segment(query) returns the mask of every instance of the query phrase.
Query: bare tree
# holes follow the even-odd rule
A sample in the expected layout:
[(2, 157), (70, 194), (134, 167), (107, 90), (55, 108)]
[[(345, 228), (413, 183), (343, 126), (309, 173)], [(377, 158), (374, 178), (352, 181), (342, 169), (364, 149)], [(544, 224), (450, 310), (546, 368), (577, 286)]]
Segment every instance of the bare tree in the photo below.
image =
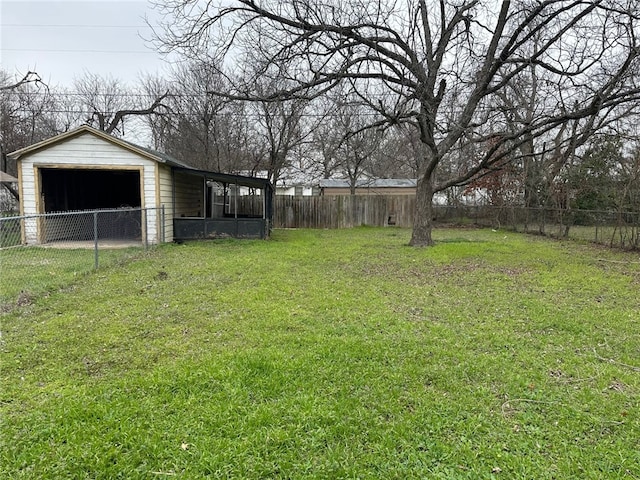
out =
[(355, 193), (355, 186), (362, 177), (379, 178), (416, 178), (416, 145), (419, 141), (413, 130), (397, 126), (393, 128), (369, 128), (371, 121), (378, 116), (358, 99), (350, 99), (346, 91), (334, 91), (315, 101), (316, 115), (320, 120), (313, 131), (312, 145), (315, 152), (315, 162), (311, 169), (315, 178), (329, 178), (333, 177), (348, 178), (352, 193)]
[[(243, 56), (261, 54), (269, 68), (280, 71), (291, 83), (271, 97), (317, 96), (344, 81), (350, 82), (363, 99), (389, 124), (406, 123), (418, 130), (421, 146), (415, 219), (411, 245), (431, 245), (433, 193), (469, 182), (503, 160), (513, 150), (519, 148), (526, 138), (542, 136), (568, 121), (594, 123), (623, 103), (637, 100), (639, 92), (634, 78), (640, 52), (636, 37), (638, 26), (637, 3), (625, 0), (568, 1), (550, 0), (531, 2), (527, 0), (503, 1), (495, 12), (496, 3), (482, 0), (401, 1), (362, 2), (357, 0), (314, 2), (306, 0), (267, 1), (239, 0), (218, 8), (213, 3), (184, 0), (157, 0), (157, 6), (168, 22), (158, 38), (162, 46), (191, 56), (209, 54), (219, 59), (242, 61)], [(547, 73), (553, 93), (526, 123), (519, 122), (492, 147), (484, 150), (465, 171), (441, 171), (448, 158), (466, 143), (484, 143), (495, 136), (500, 114), (495, 97), (524, 74), (531, 65)], [(254, 77), (248, 77), (230, 94), (251, 98)]]
[(383, 135), (382, 130), (377, 128), (369, 128), (366, 107), (359, 102), (351, 103), (347, 102), (339, 103), (336, 113), (338, 128), (336, 134), (341, 135), (341, 139), (338, 151), (340, 169), (349, 181), (350, 191), (353, 196), (356, 192), (356, 188), (359, 182), (363, 177), (367, 176), (372, 157), (378, 149), (382, 141)]
[(395, 126), (395, 127), (387, 129), (379, 147), (371, 156), (368, 167), (371, 175), (376, 178), (409, 178), (414, 179), (417, 175), (417, 161), (420, 142), (416, 131), (411, 128), (408, 129), (403, 126)]
[(245, 102), (227, 99), (220, 96), (212, 95), (211, 91), (224, 89), (226, 80), (212, 63), (193, 60), (176, 65), (168, 77), (147, 77), (144, 82), (145, 93), (151, 98), (155, 98), (164, 92), (172, 92), (165, 98), (169, 114), (148, 116), (147, 121), (150, 128), (155, 148), (160, 149), (192, 167), (226, 173), (236, 173), (253, 171), (264, 162), (266, 147), (256, 139), (255, 131), (251, 126), (256, 112), (249, 109)]
[(384, 133), (380, 128), (369, 128), (371, 117), (376, 115), (357, 97), (350, 96), (347, 90), (337, 89), (324, 96), (322, 119), (313, 134), (313, 143), (320, 153), (322, 176), (328, 179), (332, 174), (348, 179), (350, 185), (351, 193), (355, 194), (356, 185), (361, 178), (367, 175), (372, 165), (373, 156), (377, 153), (381, 145)]
[[(582, 118), (569, 118), (536, 136), (531, 132), (525, 132), (518, 140), (518, 145), (510, 155), (517, 169), (507, 166), (509, 177), (518, 169), (521, 173), (521, 189), (525, 206), (563, 208), (567, 207), (566, 188), (566, 171), (578, 158), (586, 143), (599, 133), (612, 134), (618, 131), (620, 122), (632, 115), (635, 108), (632, 104), (631, 108), (619, 106), (606, 112), (596, 111)], [(495, 95), (496, 106), (502, 113), (503, 132), (511, 134), (520, 130), (520, 126), (534, 122), (540, 113), (548, 110), (548, 103), (564, 105), (568, 103), (560, 94), (555, 84), (553, 75), (533, 63), (507, 86)], [(500, 176), (500, 171), (488, 174), (495, 179)], [(538, 44), (534, 42), (534, 48), (539, 48)]]
[(85, 112), (85, 123), (109, 134), (124, 134), (125, 119), (133, 117), (141, 117), (153, 115), (162, 115), (168, 110), (165, 101), (170, 92), (164, 92), (155, 97), (150, 98), (145, 95), (129, 90), (118, 80), (112, 77), (103, 77), (87, 72), (73, 83), (77, 93), (78, 108)]
[(330, 96), (319, 99), (315, 102), (315, 111), (322, 119), (313, 131), (311, 137), (312, 148), (315, 153), (311, 168), (313, 177), (328, 179), (338, 172), (339, 167), (338, 156), (338, 150), (342, 141), (342, 137), (337, 133), (337, 129), (335, 123), (335, 106), (334, 98)]
[(24, 85), (31, 84), (38, 86), (42, 85), (46, 86), (37, 72), (29, 71), (26, 74), (16, 79), (12, 79), (5, 73), (7, 72), (2, 72), (2, 75), (0, 79), (0, 92), (14, 90)]
[[(8, 157), (8, 153), (27, 146), (57, 133), (54, 115), (55, 103), (48, 86), (44, 84), (36, 73), (31, 72), (16, 79), (6, 72), (0, 70), (0, 171), (6, 172), (12, 175), (17, 175), (16, 166)], [(6, 189), (17, 201), (20, 194), (8, 183), (2, 183), (2, 188)]]
[(157, 74), (149, 74), (142, 77), (141, 82), (141, 92), (149, 98), (158, 98), (167, 93), (165, 100), (167, 115), (152, 115), (144, 117), (151, 134), (151, 140), (153, 148), (157, 150), (166, 150), (169, 137), (174, 130), (178, 113), (176, 109), (175, 95), (178, 94), (175, 90), (171, 79)]
[(275, 185), (279, 180), (283, 172), (291, 163), (291, 154), (304, 143), (309, 135), (309, 131), (305, 127), (303, 118), (308, 102), (304, 100), (295, 100), (284, 102), (277, 102), (265, 101), (255, 102), (251, 105), (252, 109), (254, 122), (253, 131), (257, 141), (264, 146), (261, 150), (266, 154), (258, 166), (266, 171), (268, 179)]
[[(247, 145), (255, 162), (251, 169), (254, 172), (260, 170), (266, 173), (267, 178), (275, 185), (279, 182), (283, 173), (292, 168), (295, 159), (300, 164), (301, 158), (293, 159), (294, 155), (300, 157), (305, 145), (311, 142), (314, 125), (312, 120), (307, 114), (309, 107), (309, 100), (302, 98), (292, 98), (285, 101), (272, 101), (273, 92), (277, 92), (291, 83), (278, 72), (266, 72), (260, 60), (255, 58), (247, 58), (244, 69), (238, 76), (244, 78), (253, 77), (252, 87), (257, 96), (247, 103), (245, 98), (230, 98), (236, 101), (243, 101), (247, 117), (250, 121), (248, 126), (249, 134)], [(229, 95), (222, 94), (218, 91), (213, 91), (216, 96), (230, 99)]]

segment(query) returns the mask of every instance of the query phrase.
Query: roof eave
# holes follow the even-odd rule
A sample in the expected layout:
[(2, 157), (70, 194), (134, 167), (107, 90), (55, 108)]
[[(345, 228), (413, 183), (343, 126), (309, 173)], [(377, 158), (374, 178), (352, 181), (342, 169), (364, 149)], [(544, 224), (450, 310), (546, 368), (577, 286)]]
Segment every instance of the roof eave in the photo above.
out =
[(274, 188), (270, 181), (264, 178), (230, 174), (195, 169), (188, 167), (174, 166), (171, 168), (175, 171), (182, 172), (193, 175), (202, 176), (212, 180), (230, 184), (236, 183), (239, 185), (257, 188)]
[(104, 132), (96, 129), (87, 125), (82, 125), (76, 129), (57, 135), (10, 153), (7, 155), (12, 159), (17, 160), (26, 155), (30, 155), (47, 148), (55, 144), (71, 139), (84, 133), (88, 133), (103, 139), (135, 153), (149, 159), (159, 163), (166, 163), (165, 159), (138, 148), (133, 144), (123, 141)]

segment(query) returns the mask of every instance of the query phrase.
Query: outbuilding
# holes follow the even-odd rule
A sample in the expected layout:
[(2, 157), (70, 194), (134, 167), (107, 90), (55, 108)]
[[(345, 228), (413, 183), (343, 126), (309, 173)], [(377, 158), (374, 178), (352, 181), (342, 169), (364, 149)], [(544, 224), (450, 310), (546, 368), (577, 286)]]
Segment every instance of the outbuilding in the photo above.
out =
[(349, 180), (343, 179), (320, 179), (319, 186), (321, 195), (329, 196), (354, 194), (357, 195), (416, 195), (417, 179), (401, 179), (373, 178), (371, 179), (359, 179), (356, 183), (355, 188), (352, 190)]
[[(196, 170), (163, 153), (134, 144), (88, 126), (82, 126), (74, 130), (64, 133), (11, 153), (17, 164), (21, 216), (38, 219), (34, 227), (23, 232), (24, 242), (28, 244), (47, 243), (71, 236), (81, 238), (84, 233), (80, 230), (92, 228), (84, 222), (62, 228), (62, 212), (113, 211), (120, 222), (109, 229), (110, 235), (123, 239), (138, 238), (149, 244), (194, 238), (211, 238), (225, 236), (242, 236), (264, 238), (268, 236), (271, 223), (271, 185), (267, 180)], [(200, 227), (180, 228), (188, 220), (196, 220)], [(249, 201), (237, 198), (244, 194), (260, 198)], [(221, 220), (213, 226), (212, 220)], [(241, 210), (247, 205), (248, 212)]]

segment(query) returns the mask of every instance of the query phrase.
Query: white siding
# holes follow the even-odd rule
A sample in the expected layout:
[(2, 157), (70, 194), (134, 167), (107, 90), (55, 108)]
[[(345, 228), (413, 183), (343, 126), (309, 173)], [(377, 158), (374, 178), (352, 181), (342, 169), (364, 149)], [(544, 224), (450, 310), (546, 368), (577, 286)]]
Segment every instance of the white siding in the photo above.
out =
[(173, 185), (171, 169), (168, 167), (163, 165), (159, 165), (158, 179), (159, 199), (159, 206), (164, 206), (164, 216), (165, 220), (164, 229), (165, 242), (173, 242)]
[(181, 173), (176, 173), (174, 179), (176, 189), (175, 194), (175, 217), (205, 217), (203, 197), (203, 180), (200, 176)]
[[(143, 190), (141, 194), (142, 207), (147, 208), (159, 207), (156, 203), (156, 169), (160, 165), (156, 162), (137, 154), (125, 148), (98, 137), (90, 133), (84, 133), (75, 137), (55, 143), (20, 159), (20, 163), (22, 187), (22, 206), (24, 215), (32, 215), (38, 213), (38, 204), (37, 199), (39, 194), (36, 176), (38, 167), (79, 168), (103, 168), (116, 169), (120, 167), (127, 169), (141, 169), (141, 176), (143, 184)], [(159, 234), (156, 222), (160, 217), (151, 211), (148, 219), (147, 238), (150, 243), (157, 243)], [(36, 243), (35, 232), (26, 239), (28, 243)]]
[(30, 155), (31, 158), (50, 159), (51, 163), (72, 164), (111, 165), (125, 165), (136, 166), (140, 165), (141, 161), (151, 164), (156, 163), (149, 159), (146, 159), (135, 153), (117, 145), (96, 136), (87, 132), (69, 139), (60, 141)]
[[(156, 203), (156, 169), (159, 165), (155, 162), (151, 162), (151, 165), (145, 163), (143, 172), (144, 198), (142, 206), (144, 208), (152, 208), (159, 207)], [(147, 216), (146, 223), (147, 227), (146, 236), (148, 244), (155, 244), (159, 242), (159, 235), (158, 224), (160, 217), (157, 210), (147, 210)], [(141, 158), (141, 160), (149, 161)]]

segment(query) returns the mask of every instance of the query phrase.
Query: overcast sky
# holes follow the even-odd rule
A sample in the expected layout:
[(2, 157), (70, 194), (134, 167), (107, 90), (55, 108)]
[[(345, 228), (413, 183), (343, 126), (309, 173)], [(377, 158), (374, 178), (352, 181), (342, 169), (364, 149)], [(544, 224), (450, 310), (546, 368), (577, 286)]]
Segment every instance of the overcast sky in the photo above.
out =
[(151, 48), (142, 37), (149, 37), (151, 32), (144, 22), (145, 15), (153, 18), (154, 12), (145, 0), (0, 0), (0, 64), (4, 70), (14, 74), (23, 74), (30, 70), (38, 72), (43, 79), (51, 85), (71, 86), (74, 78), (79, 77), (86, 71), (102, 75), (110, 75), (131, 84), (136, 83), (142, 71), (152, 73), (163, 70), (165, 65), (160, 55)]

